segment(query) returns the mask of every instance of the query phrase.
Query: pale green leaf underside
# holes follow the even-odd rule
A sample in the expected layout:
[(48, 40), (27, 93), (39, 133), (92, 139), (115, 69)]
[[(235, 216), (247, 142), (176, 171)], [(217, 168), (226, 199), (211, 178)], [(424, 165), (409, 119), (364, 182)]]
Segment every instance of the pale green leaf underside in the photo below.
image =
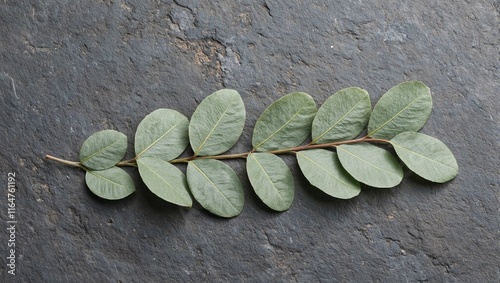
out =
[(213, 93), (203, 100), (196, 109), (192, 116), (189, 126), (189, 137), (191, 146), (195, 154), (199, 156), (216, 155), (224, 152), (230, 149), (238, 140), (243, 130), (245, 122), (245, 108), (242, 99), (237, 91), (229, 89), (224, 89)]
[(129, 174), (122, 169), (117, 167), (112, 167), (107, 169), (98, 171), (87, 171), (85, 177), (86, 183), (89, 189), (96, 195), (104, 199), (113, 200), (117, 200), (122, 199), (132, 194), (135, 190), (135, 186), (133, 181)]
[(218, 160), (210, 159), (200, 159), (189, 161), (187, 169), (187, 179), (191, 192), (200, 205), (212, 213), (219, 216), (228, 218), (238, 216), (243, 209), (244, 203), (244, 192), (240, 181), (235, 172), (229, 166)]
[(366, 90), (356, 87), (350, 87), (341, 90), (329, 97), (319, 109), (312, 123), (312, 143), (319, 144), (352, 139), (359, 135), (362, 130), (366, 127), (371, 113), (371, 104), (369, 95)]
[(392, 88), (379, 99), (372, 112), (368, 125), (368, 136), (375, 138), (390, 139), (400, 133), (408, 131), (417, 131), (422, 128), (430, 116), (432, 108), (432, 99), (430, 89), (421, 82), (411, 81), (398, 84)]
[(144, 157), (137, 160), (137, 162), (139, 173), (143, 181), (150, 190), (156, 195), (166, 201), (184, 207), (192, 207), (192, 200), (189, 193), (185, 175), (175, 166), (163, 160), (155, 158)]
[(334, 197), (342, 199), (349, 199), (358, 195), (361, 191), (360, 184), (343, 169), (339, 161), (336, 153), (322, 149), (302, 151), (297, 153), (297, 158), (299, 166), (304, 175), (312, 185), (318, 188), (327, 194)]
[(127, 148), (127, 137), (122, 133), (112, 130), (104, 130), (92, 134), (83, 144), (80, 151), (80, 160), (81, 164), (90, 169), (95, 170), (103, 170), (112, 167), (120, 161), (125, 155)]
[(446, 145), (437, 139), (421, 133), (413, 132), (405, 132), (398, 135), (390, 141), (400, 159), (405, 163), (408, 168), (423, 178), (432, 182), (443, 183), (453, 179), (458, 173), (458, 164), (453, 154)]
[(402, 168), (396, 159), (387, 151), (377, 146), (367, 143), (358, 143), (360, 144), (344, 145), (337, 147), (337, 151), (339, 159), (342, 165), (350, 175), (354, 177), (358, 181), (373, 187), (380, 188), (388, 188), (393, 187), (399, 184), (403, 177), (403, 172)]
[(146, 116), (139, 124), (135, 136), (135, 152), (137, 158), (142, 158), (149, 157), (161, 159), (167, 161), (171, 160), (179, 156), (186, 148), (188, 144), (188, 119), (180, 113), (171, 109), (158, 109)]
[(246, 164), (247, 172), (250, 182), (255, 191), (258, 196), (267, 206), (276, 211), (284, 211), (290, 208), (294, 197), (294, 184), (293, 175), (284, 161), (276, 155), (268, 153), (253, 153), (248, 155)]
[(257, 121), (253, 132), (252, 143), (255, 151), (265, 151), (290, 148), (300, 145), (311, 133), (311, 125), (317, 110), (316, 105), (312, 97), (305, 93), (295, 92), (286, 95), (271, 104), (262, 114)]

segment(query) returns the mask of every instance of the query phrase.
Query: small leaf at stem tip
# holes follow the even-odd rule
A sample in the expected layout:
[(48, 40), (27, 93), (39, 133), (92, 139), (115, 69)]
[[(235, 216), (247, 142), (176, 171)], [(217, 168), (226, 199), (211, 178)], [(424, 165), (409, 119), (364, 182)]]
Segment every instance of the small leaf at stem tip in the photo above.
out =
[(404, 132), (395, 137), (390, 141), (394, 148), (398, 156), (406, 165), (411, 170), (423, 178), (432, 182), (443, 183), (453, 179), (458, 173), (458, 164), (453, 154), (444, 143), (439, 140), (424, 134), (415, 132)]
[(187, 179), (191, 192), (200, 205), (213, 214), (223, 217), (229, 218), (237, 216), (242, 212), (244, 205), (244, 192), (240, 181), (233, 169), (221, 161), (212, 159), (199, 159), (188, 162), (187, 171)]
[(96, 195), (104, 199), (111, 200), (117, 200), (122, 199), (130, 195), (135, 191), (135, 187), (134, 183), (132, 179), (128, 173), (122, 169), (117, 167), (112, 167), (107, 169), (98, 171), (87, 171), (85, 177), (86, 183), (89, 189)]
[(95, 170), (104, 170), (112, 167), (120, 161), (125, 155), (127, 148), (127, 137), (122, 133), (112, 130), (104, 130), (92, 134), (83, 144), (80, 151), (80, 160), (81, 164), (90, 169)]
[(430, 116), (432, 109), (432, 99), (430, 89), (421, 82), (411, 81), (398, 84), (385, 93), (376, 104), (372, 112), (368, 125), (368, 136), (375, 138), (390, 139), (400, 133), (407, 131), (417, 131), (422, 128)]
[(327, 194), (333, 197), (341, 199), (349, 199), (358, 195), (361, 191), (360, 184), (345, 171), (340, 164), (336, 153), (322, 149), (316, 149), (312, 150), (297, 152), (297, 158), (300, 169), (306, 178), (311, 184)]
[(246, 167), (248, 176), (251, 184), (259, 198), (270, 208), (276, 211), (285, 211), (291, 207), (294, 197), (294, 184), (293, 175), (284, 161), (276, 155), (268, 153), (253, 153), (248, 155)]
[(291, 148), (299, 145), (311, 134), (311, 125), (317, 110), (316, 105), (312, 97), (305, 93), (299, 92), (295, 92), (286, 95), (271, 104), (262, 114), (257, 121), (253, 133), (252, 144), (255, 151), (267, 151)]
[(215, 92), (204, 99), (198, 106), (191, 117), (191, 121), (189, 125), (189, 138), (191, 146), (196, 156), (216, 155), (224, 152), (230, 149), (238, 140), (243, 130), (246, 114), (244, 105), (240, 95), (236, 90), (228, 89), (224, 89)]
[(312, 123), (312, 143), (319, 144), (352, 139), (359, 135), (366, 126), (370, 117), (371, 109), (371, 104), (369, 95), (366, 90), (356, 87), (350, 87), (341, 90), (329, 97), (323, 104), (318, 111)]
[(177, 111), (170, 109), (157, 109), (145, 117), (138, 126), (135, 136), (135, 148), (136, 158), (147, 157), (151, 157), (161, 159), (167, 161), (171, 160), (179, 156), (186, 148), (188, 144), (188, 127), (189, 123), (187, 118)]
[(168, 202), (185, 207), (192, 207), (192, 200), (189, 193), (185, 175), (176, 167), (168, 162), (155, 158), (139, 158), (137, 162), (139, 173), (143, 181), (146, 185), (155, 195)]
[(342, 165), (350, 175), (354, 177), (358, 181), (370, 186), (378, 188), (390, 188), (399, 184), (403, 177), (403, 171), (398, 161), (387, 151), (377, 146), (367, 143), (359, 143), (357, 144), (337, 146), (337, 151), (339, 159)]

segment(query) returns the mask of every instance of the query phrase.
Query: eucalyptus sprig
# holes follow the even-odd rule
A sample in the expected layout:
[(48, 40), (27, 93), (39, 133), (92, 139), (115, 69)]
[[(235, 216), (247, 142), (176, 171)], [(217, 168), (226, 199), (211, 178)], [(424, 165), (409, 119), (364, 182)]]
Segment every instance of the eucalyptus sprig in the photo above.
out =
[[(119, 166), (130, 166), (137, 167), (143, 182), (156, 195), (166, 201), (180, 206), (192, 207), (192, 197), (203, 207), (215, 215), (228, 218), (240, 215), (244, 205), (244, 196), (242, 184), (233, 169), (222, 161), (228, 159), (246, 159), (246, 168), (249, 180), (257, 196), (270, 208), (277, 211), (284, 211), (290, 208), (294, 198), (294, 178), (288, 166), (278, 155), (291, 154), (296, 156), (299, 167), (306, 179), (315, 187), (334, 198), (349, 199), (361, 193), (361, 183), (376, 188), (389, 188), (397, 186), (403, 178), (403, 164), (422, 178), (433, 182), (442, 183), (453, 179), (458, 173), (458, 166), (455, 158), (446, 145), (437, 139), (418, 132), (429, 118), (432, 108), (431, 90), (421, 82), (411, 81), (398, 84), (383, 95), (372, 110), (369, 92), (357, 87), (351, 87), (340, 90), (328, 98), (318, 110), (312, 96), (301, 92), (287, 94), (270, 105), (257, 120), (253, 133), (251, 151), (237, 154), (223, 154), (235, 145), (239, 139), (245, 124), (245, 107), (238, 92), (230, 89), (219, 90), (205, 98), (196, 109), (189, 121), (183, 114), (171, 109), (158, 109), (146, 116), (139, 124), (135, 136), (135, 158), (122, 161), (127, 149), (127, 136), (111, 129), (92, 134), (82, 145), (79, 162), (63, 160), (49, 155), (45, 158), (86, 170), (86, 184), (93, 193), (102, 198), (112, 200), (125, 198), (135, 191), (133, 179)], [(193, 152), (192, 156), (179, 158), (189, 145)], [(187, 163), (186, 175), (173, 164)], [(398, 159), (387, 148), (392, 147)], [(365, 128), (367, 134), (358, 138)]]

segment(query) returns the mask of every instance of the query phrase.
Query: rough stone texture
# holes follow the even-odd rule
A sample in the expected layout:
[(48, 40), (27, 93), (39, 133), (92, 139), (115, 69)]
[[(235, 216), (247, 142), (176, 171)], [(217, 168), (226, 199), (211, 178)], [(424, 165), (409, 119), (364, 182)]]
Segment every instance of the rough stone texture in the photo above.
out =
[[(98, 0), (94, 1), (7, 1), (0, 1), (0, 73), (1, 193), (0, 282), (412, 282), (496, 282), (499, 278), (499, 113), (499, 0), (415, 1), (264, 1), (187, 1)], [(96, 130), (115, 129), (129, 136), (131, 158), (133, 135), (138, 124), (145, 115), (162, 106), (176, 109), (189, 117), (202, 99), (219, 88), (235, 88), (241, 93), (247, 109), (247, 125), (240, 141), (230, 152), (249, 151), (253, 124), (268, 104), (290, 91), (308, 91), (320, 105), (332, 93), (348, 85), (368, 89), (374, 103), (390, 87), (405, 80), (421, 80), (433, 90), (433, 113), (423, 132), (437, 137), (449, 146), (458, 160), (461, 172), (455, 180), (442, 185), (425, 182), (410, 173), (397, 188), (381, 190), (364, 187), (360, 197), (347, 201), (335, 200), (310, 187), (291, 156), (285, 158), (293, 171), (297, 187), (295, 202), (288, 212), (276, 213), (265, 208), (252, 191), (241, 161), (229, 162), (244, 183), (246, 202), (242, 215), (229, 221), (210, 215), (197, 204), (191, 209), (179, 208), (157, 199), (139, 180), (136, 170), (131, 170), (139, 191), (125, 200), (113, 202), (100, 200), (87, 190), (82, 171), (44, 160), (45, 153), (76, 161), (81, 143)], [(17, 189), (16, 276), (7, 275), (7, 172), (15, 172)]]

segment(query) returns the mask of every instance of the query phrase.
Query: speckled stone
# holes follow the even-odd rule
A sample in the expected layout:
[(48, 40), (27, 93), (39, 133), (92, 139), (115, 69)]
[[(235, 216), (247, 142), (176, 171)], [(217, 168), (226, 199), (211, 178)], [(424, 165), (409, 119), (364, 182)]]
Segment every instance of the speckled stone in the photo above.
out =
[[(8, 172), (16, 173), (16, 276), (8, 275), (7, 191), (1, 193), (0, 211), (0, 282), (495, 282), (499, 277), (499, 129), (499, 1), (430, 1), (274, 1), (182, 0), (166, 1), (120, 0), (80, 1), (5, 1), (0, 2), (0, 158), (1, 186), (6, 190)], [(371, 94), (373, 104), (387, 89), (405, 80), (422, 80), (433, 92), (433, 112), (422, 132), (440, 138), (454, 153), (460, 166), (458, 178), (444, 184), (431, 184), (410, 173), (396, 189), (374, 189), (363, 186), (361, 195), (347, 202), (330, 198), (307, 183), (292, 156), (284, 158), (293, 171), (297, 195), (289, 212), (275, 213), (266, 208), (251, 189), (242, 159), (228, 162), (240, 176), (246, 194), (245, 208), (239, 217), (228, 220), (210, 215), (197, 204), (190, 210), (171, 205), (150, 194), (133, 168), (127, 169), (136, 181), (138, 191), (125, 200), (112, 202), (98, 199), (85, 187), (83, 171), (44, 160), (45, 153), (76, 161), (82, 142), (95, 131), (112, 128), (129, 136), (129, 158), (133, 155), (132, 142), (136, 127), (145, 115), (158, 108), (174, 108), (189, 117), (202, 99), (219, 88), (237, 88), (246, 104), (247, 118), (244, 134), (231, 152), (249, 151), (253, 124), (268, 105), (290, 91), (304, 91), (313, 96), (319, 105), (340, 88), (359, 85)]]

